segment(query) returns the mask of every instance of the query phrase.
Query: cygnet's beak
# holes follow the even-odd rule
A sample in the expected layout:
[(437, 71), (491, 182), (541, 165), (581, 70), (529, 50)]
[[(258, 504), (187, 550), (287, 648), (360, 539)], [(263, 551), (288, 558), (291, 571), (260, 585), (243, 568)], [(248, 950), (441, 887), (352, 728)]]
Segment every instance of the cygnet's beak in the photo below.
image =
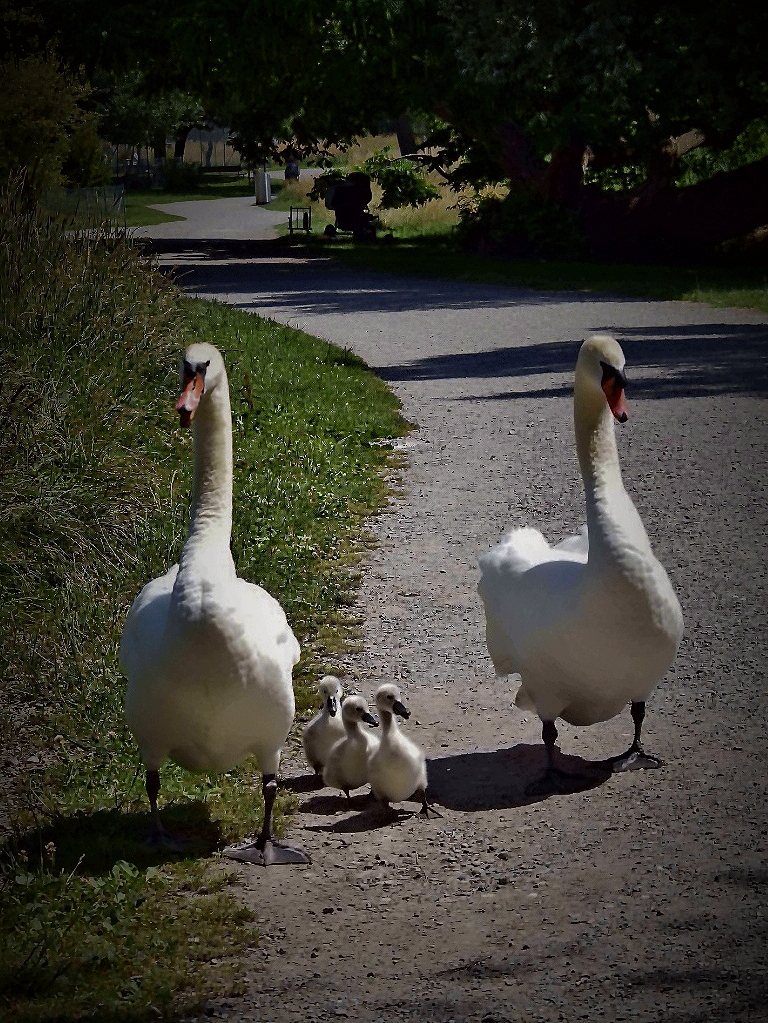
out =
[(335, 716), (337, 712), (337, 702), (335, 696), (329, 696), (327, 702), (327, 708), (331, 716)]
[(393, 705), (393, 712), (406, 719), (410, 718), (410, 713), (403, 703), (398, 700)]
[(362, 721), (366, 722), (374, 727), (378, 727), (379, 723), (377, 719), (369, 712), (365, 712), (362, 717)]
[(185, 368), (181, 394), (176, 404), (176, 408), (180, 416), (180, 426), (190, 427), (204, 390), (204, 378), (202, 374), (195, 372), (189, 373)]

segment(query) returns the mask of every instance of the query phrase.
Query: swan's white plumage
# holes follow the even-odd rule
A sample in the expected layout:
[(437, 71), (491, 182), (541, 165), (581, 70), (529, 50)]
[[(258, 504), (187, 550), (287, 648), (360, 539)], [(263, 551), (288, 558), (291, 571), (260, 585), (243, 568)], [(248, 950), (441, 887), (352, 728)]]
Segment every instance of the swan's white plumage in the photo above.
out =
[(238, 578), (230, 550), (232, 475), (231, 416), (226, 372), (220, 354), (212, 345), (196, 344), (188, 348), (185, 358), (191, 363), (206, 364), (205, 390), (194, 420), (195, 475), (190, 526), (179, 564), (145, 586), (128, 613), (121, 641), (121, 659), (128, 678), (126, 716), (148, 770), (157, 770), (168, 756), (187, 768), (201, 770), (228, 770), (250, 753), (256, 754), (263, 773), (274, 773), (295, 712), (291, 670), (299, 657), (299, 647), (279, 603), (260, 587)]
[(630, 701), (645, 701), (655, 683), (671, 665), (682, 637), (683, 621), (679, 603), (663, 567), (654, 556), (643, 524), (621, 480), (612, 414), (601, 388), (601, 365), (623, 370), (624, 355), (614, 338), (594, 336), (583, 344), (577, 364), (574, 401), (577, 448), (586, 492), (587, 524), (579, 534), (551, 547), (537, 529), (514, 529), (479, 560), (481, 574), (478, 589), (484, 603), (488, 649), (498, 674), (519, 673), (522, 679), (515, 702), (523, 709), (534, 709), (543, 720), (563, 719), (581, 726), (612, 718)]
[(397, 802), (407, 799), (416, 792), (425, 793), (427, 786), (427, 774), (426, 757), (421, 748), (404, 734), (398, 724), (393, 708), (401, 702), (399, 688), (391, 682), (379, 687), (376, 696), (376, 705), (382, 728), (381, 740), (377, 749), (371, 752), (368, 761), (368, 775), (374, 795), (380, 800), (388, 802)]
[[(342, 717), (341, 701), (343, 692), (339, 678), (328, 674), (317, 683), (322, 701), (322, 708), (304, 727), (302, 737), (305, 754), (309, 765), (315, 771), (321, 770), (325, 765), (330, 751), (334, 744), (344, 737), (345, 733)], [(329, 710), (329, 701), (333, 701), (334, 713)]]
[(335, 743), (329, 752), (323, 775), (324, 782), (328, 786), (346, 791), (360, 787), (368, 782), (367, 762), (368, 756), (378, 745), (378, 737), (363, 725), (364, 716), (373, 719), (365, 699), (358, 694), (346, 698), (342, 706), (342, 719), (345, 732), (344, 737)]

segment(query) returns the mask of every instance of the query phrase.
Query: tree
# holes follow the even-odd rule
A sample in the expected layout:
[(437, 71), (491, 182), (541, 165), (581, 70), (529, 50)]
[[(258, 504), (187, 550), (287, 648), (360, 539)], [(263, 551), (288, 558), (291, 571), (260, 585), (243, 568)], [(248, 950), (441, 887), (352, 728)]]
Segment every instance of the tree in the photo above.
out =
[(535, 202), (572, 211), (592, 252), (604, 256), (654, 256), (673, 247), (681, 256), (768, 222), (765, 149), (752, 147), (752, 162), (681, 188), (694, 165), (689, 155), (705, 146), (709, 154), (729, 153), (747, 131), (757, 138), (768, 114), (768, 80), (762, 54), (768, 51), (768, 6), (749, 0), (717, 5), (685, 0), (356, 0), (156, 0), (143, 4), (124, 0), (40, 0), (45, 19), (73, 66), (83, 65), (92, 79), (141, 67), (146, 95), (158, 96), (178, 90), (200, 102), (207, 116), (233, 128), (239, 150), (255, 163), (280, 149), (282, 139), (304, 152), (409, 115), (437, 116), (444, 126), (431, 140), (441, 149), (431, 162), (455, 183), (507, 179), (537, 197)]
[(704, 144), (712, 151), (727, 151), (750, 126), (768, 114), (768, 77), (761, 56), (768, 41), (768, 7), (744, 0), (727, 5), (694, 4), (689, 0), (638, 2), (634, 0), (594, 0), (586, 5), (569, 0), (437, 0), (446, 29), (443, 63), (454, 72), (442, 76), (441, 114), (451, 126), (455, 152), (462, 149), (487, 171), (495, 166), (513, 181), (534, 186), (543, 200), (576, 211), (592, 251), (603, 256), (649, 256), (676, 251), (683, 256), (768, 221), (768, 163), (764, 160), (683, 189), (675, 187), (688, 153)]
[(27, 187), (35, 194), (60, 181), (62, 165), (70, 149), (72, 134), (83, 127), (83, 112), (79, 104), (87, 92), (83, 85), (62, 69), (56, 56), (49, 52), (33, 54), (20, 58), (9, 56), (0, 66), (0, 176), (6, 181), (10, 173), (25, 169)]

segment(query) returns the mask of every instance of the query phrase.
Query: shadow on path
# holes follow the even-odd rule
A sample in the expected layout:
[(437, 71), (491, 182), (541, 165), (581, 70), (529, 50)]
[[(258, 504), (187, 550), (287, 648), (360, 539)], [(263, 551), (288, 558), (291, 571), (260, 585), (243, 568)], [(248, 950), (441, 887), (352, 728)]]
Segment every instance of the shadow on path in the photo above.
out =
[[(581, 757), (559, 753), (557, 764), (574, 775), (572, 786), (553, 788), (537, 784), (543, 780), (546, 767), (546, 753), (543, 744), (519, 744), (513, 747), (489, 752), (459, 754), (428, 760), (429, 797), (440, 805), (450, 809), (465, 811), (477, 811), (518, 807), (542, 801), (552, 795), (573, 793), (602, 785), (611, 775), (610, 766), (585, 760)], [(535, 792), (529, 791), (532, 786), (537, 787)]]
[[(615, 332), (624, 350), (630, 370), (627, 393), (650, 398), (668, 398), (737, 393), (764, 396), (768, 393), (768, 326), (763, 324), (709, 324), (629, 329)], [(553, 373), (568, 375), (567, 383), (534, 390), (510, 390), (490, 395), (464, 396), (462, 400), (500, 400), (518, 397), (554, 397), (571, 395), (573, 370), (581, 340), (576, 343), (566, 342), (537, 343), (482, 352), (439, 356), (378, 369), (379, 374), (389, 382), (445, 379), (542, 376)]]

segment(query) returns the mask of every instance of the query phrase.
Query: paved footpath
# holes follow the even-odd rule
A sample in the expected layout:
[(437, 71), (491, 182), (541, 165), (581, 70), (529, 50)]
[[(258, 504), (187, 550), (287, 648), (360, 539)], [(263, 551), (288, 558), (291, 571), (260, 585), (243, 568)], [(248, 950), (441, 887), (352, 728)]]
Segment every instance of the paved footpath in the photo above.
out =
[[(750, 1021), (768, 1018), (766, 791), (766, 608), (768, 316), (701, 305), (394, 278), (352, 271), (322, 259), (218, 260), (192, 256), (183, 268), (185, 287), (352, 347), (391, 384), (417, 428), (402, 445), (408, 454), (401, 495), (374, 524), (380, 542), (367, 561), (357, 609), (364, 618), (364, 649), (346, 659), (351, 683), (368, 697), (383, 680), (397, 681), (414, 713), (407, 728), (430, 754), (430, 779), (444, 818), (384, 823), (359, 799), (351, 810), (335, 794), (305, 788), (301, 759), (289, 750), (285, 772), (301, 792), (294, 834), (314, 855), (309, 868), (239, 871), (242, 895), (255, 910), (261, 937), (243, 965), (244, 995), (211, 1003), (206, 1012), (235, 1020), (471, 1020)], [(644, 735), (648, 749), (664, 757), (664, 768), (609, 777), (588, 791), (528, 800), (524, 789), (544, 765), (538, 720), (513, 708), (511, 686), (494, 678), (484, 644), (475, 559), (511, 524), (535, 523), (553, 540), (576, 528), (583, 519), (583, 494), (573, 447), (571, 386), (578, 341), (595, 329), (615, 332), (627, 355), (629, 422), (617, 431), (626, 484), (682, 600), (687, 631), (675, 666), (651, 697)], [(629, 712), (604, 725), (559, 729), (562, 750), (594, 761), (627, 748), (632, 733)]]

